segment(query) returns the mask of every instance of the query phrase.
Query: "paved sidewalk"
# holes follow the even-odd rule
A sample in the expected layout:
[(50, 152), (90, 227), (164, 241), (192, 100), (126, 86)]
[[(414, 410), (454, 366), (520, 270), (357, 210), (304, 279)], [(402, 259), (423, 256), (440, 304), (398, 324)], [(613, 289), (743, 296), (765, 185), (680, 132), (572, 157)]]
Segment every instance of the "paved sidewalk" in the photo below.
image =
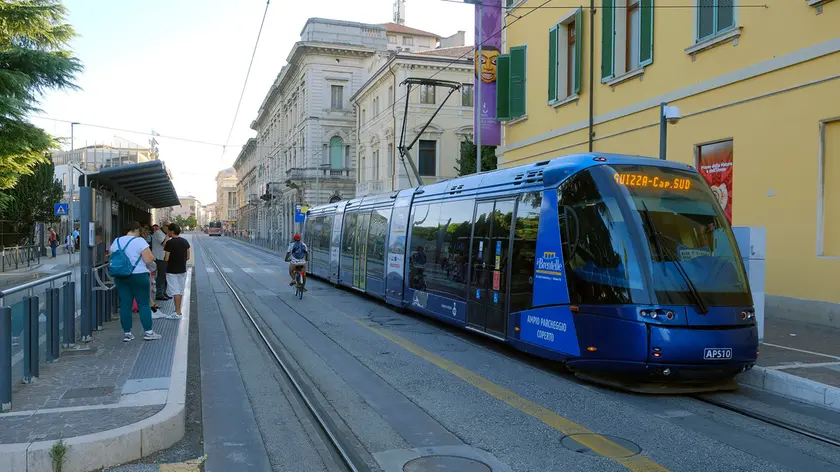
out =
[(19, 269), (0, 272), (0, 289), (4, 289), (25, 283), (29, 281), (44, 277), (68, 270), (79, 265), (80, 256), (78, 252), (71, 255), (60, 249), (56, 258), (44, 257), (40, 257), (40, 263), (34, 263), (30, 266), (23, 266)]
[[(94, 341), (62, 350), (59, 361), (53, 364), (40, 364), (40, 378), (29, 384), (16, 383), (13, 388), (12, 400), (13, 410), (0, 416), (0, 472), (53, 472), (49, 451), (58, 439), (63, 439), (69, 447), (64, 464), (63, 472), (85, 472), (132, 461), (168, 447), (180, 440), (184, 433), (184, 405), (186, 389), (188, 328), (189, 324), (190, 273), (182, 310), (185, 316), (180, 320), (161, 318), (153, 320), (154, 330), (163, 336), (161, 340), (147, 342), (142, 340), (142, 330), (138, 316), (134, 315), (134, 341), (125, 343), (118, 318), (105, 323), (103, 331), (94, 332)], [(173, 301), (159, 301), (162, 311), (169, 313), (174, 311)]]
[(763, 389), (802, 401), (833, 409), (840, 410), (840, 329), (775, 318), (767, 318), (765, 324), (765, 339), (760, 348), (759, 360), (755, 368), (740, 376), (740, 381), (745, 384)]

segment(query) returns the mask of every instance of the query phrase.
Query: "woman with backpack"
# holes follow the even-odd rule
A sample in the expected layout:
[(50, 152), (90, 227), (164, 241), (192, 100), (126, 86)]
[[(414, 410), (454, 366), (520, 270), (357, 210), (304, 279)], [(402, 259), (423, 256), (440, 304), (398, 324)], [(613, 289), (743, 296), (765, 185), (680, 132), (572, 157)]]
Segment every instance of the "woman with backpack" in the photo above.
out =
[(132, 308), (133, 300), (137, 303), (141, 323), (144, 330), (144, 340), (150, 341), (162, 338), (152, 330), (152, 319), (150, 305), (150, 275), (148, 267), (154, 267), (154, 257), (147, 242), (141, 237), (141, 225), (137, 222), (130, 222), (126, 229), (125, 236), (117, 237), (110, 247), (109, 272), (114, 279), (119, 299), (121, 324), (124, 331), (124, 342), (128, 342), (134, 339), (132, 332)]

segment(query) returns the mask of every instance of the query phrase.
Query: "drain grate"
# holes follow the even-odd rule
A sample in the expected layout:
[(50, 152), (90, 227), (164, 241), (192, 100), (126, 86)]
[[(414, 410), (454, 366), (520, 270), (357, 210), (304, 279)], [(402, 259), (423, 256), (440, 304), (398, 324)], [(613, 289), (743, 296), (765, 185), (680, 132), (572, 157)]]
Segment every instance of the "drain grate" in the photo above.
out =
[[(581, 433), (566, 436), (562, 438), (561, 445), (568, 449), (579, 453), (596, 456), (601, 456), (615, 459), (631, 457), (637, 455), (642, 451), (641, 447), (629, 440), (615, 436), (599, 435), (592, 433)], [(592, 449), (594, 448), (599, 450), (597, 452)]]
[(105, 387), (77, 388), (66, 390), (60, 399), (68, 399), (91, 398), (111, 395), (115, 389), (114, 385)]
[(462, 472), (492, 472), (492, 469), (487, 465), (483, 463), (469, 458), (454, 456), (426, 456), (411, 460), (403, 466), (403, 472), (431, 472), (447, 470)]

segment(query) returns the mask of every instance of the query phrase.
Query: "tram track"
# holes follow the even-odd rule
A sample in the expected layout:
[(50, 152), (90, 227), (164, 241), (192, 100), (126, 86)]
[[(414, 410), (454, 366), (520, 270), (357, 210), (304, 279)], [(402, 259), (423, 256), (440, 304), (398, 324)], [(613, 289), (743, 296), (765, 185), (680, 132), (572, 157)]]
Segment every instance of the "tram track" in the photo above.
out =
[(202, 242), (200, 246), (205, 257), (228, 289), (244, 315), (273, 359), (283, 372), (285, 378), (293, 388), (294, 392), (299, 400), (304, 404), (313, 422), (317, 425), (326, 446), (332, 449), (332, 456), (340, 459), (337, 464), (342, 469), (351, 472), (369, 471), (369, 466), (341, 439), (341, 435), (328, 417), (326, 410), (313, 395), (307, 392), (300, 379), (303, 374), (295, 371), (288, 362), (283, 359), (265, 331), (260, 325), (265, 323), (261, 316), (252, 314), (240, 296), (237, 290), (225, 275), (223, 270), (206, 245)]
[[(434, 327), (468, 344), (514, 361), (549, 375), (563, 378), (576, 382), (581, 382), (569, 372), (562, 372), (558, 370), (558, 364), (538, 358), (534, 358), (491, 339), (456, 328), (426, 317), (408, 312), (401, 312), (402, 316), (407, 316), (425, 325)], [(711, 394), (685, 394), (676, 397), (687, 398), (748, 418), (770, 425), (831, 446), (840, 447), (840, 438), (788, 421), (748, 408), (716, 398)], [(594, 388), (630, 395), (643, 396), (648, 395), (621, 392), (610, 387), (582, 382), (585, 384)], [(280, 257), (263, 249), (254, 247), (253, 249), (278, 257)], [(298, 312), (292, 306), (287, 304), (292, 311)], [(368, 299), (381, 304), (380, 300)], [(343, 287), (336, 286), (337, 289), (344, 291)]]
[(840, 438), (833, 437), (788, 421), (781, 420), (759, 412), (738, 406), (732, 403), (713, 398), (707, 395), (692, 395), (689, 397), (701, 402), (716, 406), (716, 407), (778, 427), (795, 433), (836, 447), (840, 447)]

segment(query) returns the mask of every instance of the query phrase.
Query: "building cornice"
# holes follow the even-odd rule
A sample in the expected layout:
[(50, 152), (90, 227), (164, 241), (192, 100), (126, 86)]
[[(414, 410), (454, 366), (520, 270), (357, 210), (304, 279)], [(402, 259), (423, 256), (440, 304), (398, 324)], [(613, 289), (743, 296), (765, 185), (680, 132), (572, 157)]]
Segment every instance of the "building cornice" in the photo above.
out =
[(392, 65), (399, 66), (423, 66), (430, 70), (435, 70), (452, 69), (456, 71), (460, 69), (453, 69), (453, 66), (462, 66), (471, 72), (473, 68), (473, 59), (455, 58), (428, 56), (406, 53), (396, 53), (382, 66), (361, 86), (359, 90), (350, 97), (351, 104), (356, 102), (358, 98), (365, 94), (381, 78), (380, 76), (390, 69)]

